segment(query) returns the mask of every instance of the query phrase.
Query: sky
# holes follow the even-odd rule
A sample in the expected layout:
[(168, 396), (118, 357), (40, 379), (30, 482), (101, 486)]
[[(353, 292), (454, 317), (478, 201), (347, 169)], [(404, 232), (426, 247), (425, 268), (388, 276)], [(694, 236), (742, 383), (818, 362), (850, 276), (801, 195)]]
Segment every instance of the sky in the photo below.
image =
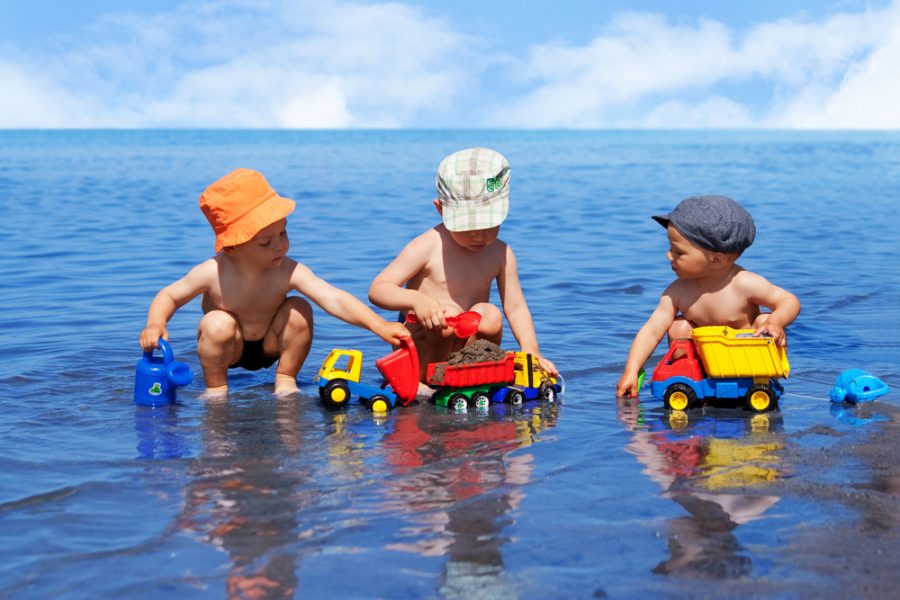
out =
[(715, 0), (556, 1), (470, 0), (373, 1), (311, 0), (0, 0), (0, 128), (483, 128), (550, 129), (667, 128), (900, 129), (900, 0), (759, 0), (738, 3)]

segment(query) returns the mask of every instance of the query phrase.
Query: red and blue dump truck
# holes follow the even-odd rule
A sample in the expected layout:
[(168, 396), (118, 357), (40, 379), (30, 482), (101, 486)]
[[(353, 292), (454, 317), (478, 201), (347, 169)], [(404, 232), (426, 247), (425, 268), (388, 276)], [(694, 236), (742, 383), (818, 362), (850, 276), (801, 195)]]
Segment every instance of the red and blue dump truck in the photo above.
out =
[(775, 408), (784, 391), (778, 378), (788, 378), (790, 367), (785, 350), (768, 337), (755, 337), (753, 329), (735, 329), (725, 326), (708, 326), (693, 329), (691, 339), (673, 341), (667, 353), (654, 370), (650, 386), (652, 394), (663, 401), (667, 409), (685, 410), (698, 405), (711, 398), (740, 401), (751, 411), (764, 412)]

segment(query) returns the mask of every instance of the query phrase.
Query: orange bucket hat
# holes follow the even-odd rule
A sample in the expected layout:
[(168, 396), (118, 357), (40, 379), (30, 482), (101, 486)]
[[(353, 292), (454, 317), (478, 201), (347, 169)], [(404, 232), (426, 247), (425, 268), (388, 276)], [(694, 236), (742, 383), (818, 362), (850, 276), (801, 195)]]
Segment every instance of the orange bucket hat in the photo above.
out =
[(216, 234), (215, 250), (217, 253), (227, 246), (234, 246), (247, 242), (261, 230), (275, 222), (288, 216), (295, 208), (295, 201), (278, 196), (262, 174), (255, 170), (239, 168), (229, 173), (212, 184), (201, 194), (199, 202), (200, 207)]

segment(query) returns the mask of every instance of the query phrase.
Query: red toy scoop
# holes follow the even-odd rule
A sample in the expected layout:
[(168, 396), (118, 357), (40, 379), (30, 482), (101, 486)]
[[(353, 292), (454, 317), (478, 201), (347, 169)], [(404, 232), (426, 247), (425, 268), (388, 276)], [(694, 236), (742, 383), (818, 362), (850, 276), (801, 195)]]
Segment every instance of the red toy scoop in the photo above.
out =
[[(456, 335), (461, 338), (467, 338), (477, 333), (480, 323), (481, 315), (474, 311), (466, 311), (454, 317), (445, 317), (447, 324), (453, 328)], [(406, 321), (409, 323), (417, 323), (417, 318), (415, 313), (407, 313)]]

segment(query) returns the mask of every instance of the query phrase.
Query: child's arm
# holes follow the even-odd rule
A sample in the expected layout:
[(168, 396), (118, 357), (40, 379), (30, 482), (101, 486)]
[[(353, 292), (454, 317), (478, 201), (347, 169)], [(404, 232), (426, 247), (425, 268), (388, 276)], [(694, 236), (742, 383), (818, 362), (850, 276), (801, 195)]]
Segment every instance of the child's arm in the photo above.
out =
[(408, 289), (403, 286), (425, 267), (432, 250), (437, 236), (432, 230), (411, 241), (395, 259), (373, 280), (369, 290), (369, 300), (375, 305), (387, 310), (410, 311), (415, 313), (420, 324), (428, 329), (447, 327), (444, 312), (444, 308), (439, 301), (413, 289)]
[(542, 367), (552, 375), (557, 375), (558, 371), (552, 362), (541, 355), (532, 316), (523, 293), (518, 275), (516, 258), (511, 248), (507, 244), (505, 254), (504, 265), (497, 279), (499, 293), (504, 312), (512, 332), (522, 351), (534, 355), (539, 359)]
[(631, 346), (624, 370), (617, 384), (616, 391), (616, 397), (637, 396), (639, 391), (637, 387), (639, 372), (651, 355), (674, 321), (677, 311), (675, 303), (669, 289), (661, 297), (657, 307), (635, 336)]
[(763, 277), (751, 272), (743, 271), (741, 281), (741, 286), (746, 292), (751, 303), (771, 309), (771, 312), (766, 321), (756, 329), (754, 336), (766, 334), (774, 339), (779, 346), (786, 346), (786, 337), (785, 328), (795, 321), (801, 310), (800, 302), (793, 294), (773, 284)]
[(217, 267), (214, 260), (210, 259), (196, 266), (185, 276), (162, 289), (155, 297), (151, 303), (148, 313), (146, 325), (140, 336), (140, 344), (146, 352), (158, 347), (159, 337), (168, 340), (166, 325), (178, 308), (182, 306), (198, 295), (208, 290), (212, 278), (216, 277)]
[(332, 285), (315, 275), (309, 268), (297, 262), (291, 277), (291, 287), (303, 294), (330, 314), (352, 325), (368, 329), (392, 345), (399, 345), (401, 340), (410, 337), (409, 331), (401, 324), (394, 322), (388, 322), (359, 300), (347, 292)]

